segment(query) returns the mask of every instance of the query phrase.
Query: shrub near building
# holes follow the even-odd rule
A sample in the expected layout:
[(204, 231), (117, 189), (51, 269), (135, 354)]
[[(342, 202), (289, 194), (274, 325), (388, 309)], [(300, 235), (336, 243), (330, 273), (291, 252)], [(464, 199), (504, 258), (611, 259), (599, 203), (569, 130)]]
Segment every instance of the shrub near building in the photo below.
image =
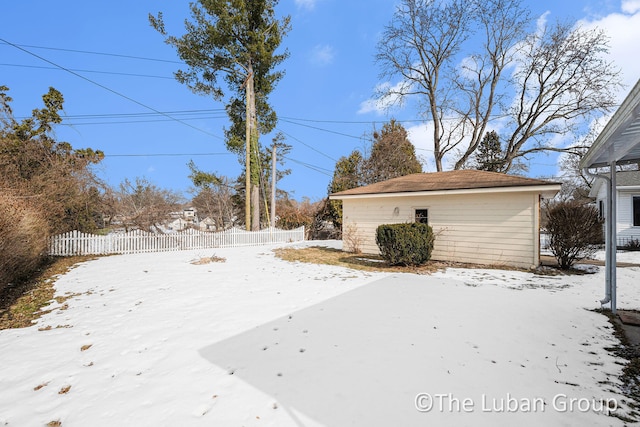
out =
[(603, 241), (603, 221), (600, 217), (598, 211), (594, 206), (581, 204), (575, 201), (563, 201), (549, 204), (546, 211), (546, 229), (549, 235), (549, 248), (556, 259), (561, 269), (570, 269), (575, 262), (589, 257), (595, 253)]
[(423, 264), (430, 259), (434, 244), (435, 238), (431, 227), (426, 224), (420, 223), (403, 223), (401, 224), (384, 224), (377, 227), (376, 234), (376, 243), (380, 250), (381, 256), (391, 265), (396, 265), (415, 266)]

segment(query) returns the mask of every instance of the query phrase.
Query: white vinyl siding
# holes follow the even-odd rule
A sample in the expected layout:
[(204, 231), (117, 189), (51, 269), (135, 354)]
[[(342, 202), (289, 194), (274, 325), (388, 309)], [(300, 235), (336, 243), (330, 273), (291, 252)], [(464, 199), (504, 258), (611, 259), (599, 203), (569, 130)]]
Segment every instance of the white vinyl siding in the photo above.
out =
[[(633, 225), (633, 197), (640, 197), (640, 190), (625, 189), (625, 187), (618, 187), (616, 202), (616, 231), (619, 244), (627, 239), (640, 239), (640, 227)], [(606, 217), (606, 182), (599, 188), (596, 196), (599, 204), (601, 201), (604, 207), (603, 217)]]
[(510, 265), (528, 268), (539, 264), (538, 236), (538, 193), (494, 193), (385, 198), (375, 197), (343, 199), (344, 229), (357, 229), (361, 244), (360, 249), (366, 253), (379, 253), (375, 240), (376, 229), (379, 224), (413, 222), (416, 209), (428, 209), (429, 224), (437, 235), (432, 259), (437, 260), (484, 264)]
[(640, 238), (640, 226), (634, 226), (634, 217), (633, 219), (634, 211), (634, 197), (640, 197), (640, 193), (636, 192), (618, 191), (617, 208), (617, 233), (619, 238)]

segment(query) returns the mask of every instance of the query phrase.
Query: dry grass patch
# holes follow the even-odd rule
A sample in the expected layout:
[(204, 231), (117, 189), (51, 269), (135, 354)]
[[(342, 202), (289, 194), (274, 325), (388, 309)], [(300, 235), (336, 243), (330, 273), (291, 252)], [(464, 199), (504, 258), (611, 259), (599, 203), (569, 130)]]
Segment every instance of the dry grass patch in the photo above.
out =
[[(485, 265), (429, 260), (422, 266), (390, 266), (380, 255), (350, 253), (338, 249), (321, 246), (313, 246), (305, 248), (279, 248), (274, 250), (277, 257), (290, 262), (301, 262), (319, 264), (334, 265), (354, 269), (375, 272), (399, 272), (419, 274), (429, 274), (449, 268), (492, 269), (531, 272), (547, 275), (556, 274), (570, 274), (574, 271), (562, 271), (550, 267), (549, 271), (543, 269), (531, 270), (502, 265)], [(575, 274), (584, 274), (584, 272), (576, 271)]]
[(35, 389), (32, 390), (37, 391), (48, 385), (48, 382), (44, 382), (46, 383), (42, 383), (35, 387), (33, 388)]
[[(53, 286), (57, 277), (67, 272), (78, 264), (96, 258), (87, 256), (77, 256), (75, 257), (52, 258), (48, 264), (38, 272), (36, 276), (7, 288), (3, 289), (0, 295), (0, 330), (12, 328), (32, 327), (33, 321), (49, 311), (43, 309), (54, 299), (55, 290)], [(55, 298), (57, 302), (61, 303), (75, 295), (70, 295)]]
[(219, 257), (214, 254), (210, 257), (204, 257), (193, 260), (190, 263), (194, 265), (202, 265), (211, 263), (216, 262), (226, 262), (226, 258), (223, 257)]
[(445, 263), (430, 261), (421, 266), (415, 267), (390, 266), (384, 259), (377, 255), (348, 253), (338, 249), (319, 246), (314, 246), (306, 248), (279, 248), (274, 250), (276, 256), (286, 261), (333, 265), (359, 270), (375, 272), (409, 272), (423, 274), (429, 274), (447, 267)]

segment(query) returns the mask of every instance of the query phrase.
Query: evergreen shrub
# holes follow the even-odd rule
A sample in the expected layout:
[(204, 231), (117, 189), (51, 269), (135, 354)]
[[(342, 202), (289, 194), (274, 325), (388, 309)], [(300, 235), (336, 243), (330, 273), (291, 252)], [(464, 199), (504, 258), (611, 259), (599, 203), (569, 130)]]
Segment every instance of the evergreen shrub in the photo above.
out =
[(402, 223), (400, 224), (384, 224), (379, 226), (376, 231), (376, 242), (380, 250), (382, 257), (391, 265), (396, 265), (413, 266), (422, 265), (430, 259), (434, 244), (435, 238), (432, 229), (429, 225), (421, 223)]

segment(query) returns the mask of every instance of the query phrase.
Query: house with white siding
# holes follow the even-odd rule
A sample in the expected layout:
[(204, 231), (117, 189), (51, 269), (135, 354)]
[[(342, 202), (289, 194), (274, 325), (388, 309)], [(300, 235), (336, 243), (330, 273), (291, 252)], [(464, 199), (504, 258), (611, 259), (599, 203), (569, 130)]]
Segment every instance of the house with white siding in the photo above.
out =
[[(623, 246), (631, 240), (640, 240), (640, 171), (618, 171), (616, 174), (616, 209), (617, 213), (616, 218), (617, 242), (617, 246)], [(604, 219), (606, 217), (605, 208), (607, 200), (606, 182), (604, 178), (597, 178), (590, 191), (589, 196), (595, 198), (601, 215)]]
[(436, 236), (434, 248), (431, 259), (436, 260), (491, 265), (501, 265), (535, 269), (540, 263), (540, 205), (542, 198), (553, 198), (560, 189), (561, 184), (552, 182), (492, 172), (469, 170), (458, 170), (445, 172), (413, 174), (365, 186), (331, 194), (330, 199), (343, 201), (343, 238), (344, 250), (351, 251), (356, 249), (348, 245), (357, 244), (363, 253), (378, 254), (379, 250), (375, 242), (376, 228), (382, 224), (413, 222), (425, 222), (431, 226)]

